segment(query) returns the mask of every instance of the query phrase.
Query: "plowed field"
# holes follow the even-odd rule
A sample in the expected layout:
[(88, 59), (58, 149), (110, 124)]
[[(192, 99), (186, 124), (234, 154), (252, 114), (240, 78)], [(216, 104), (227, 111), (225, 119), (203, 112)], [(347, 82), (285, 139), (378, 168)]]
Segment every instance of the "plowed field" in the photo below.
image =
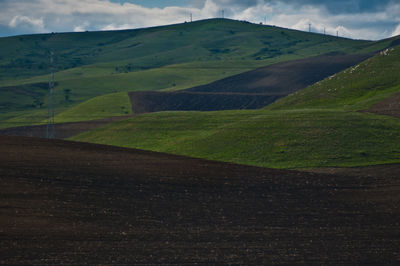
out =
[(77, 264), (210, 264), (291, 264), (295, 263), (320, 264), (394, 264), (400, 260), (400, 184), (398, 176), (332, 175), (268, 169), (216, 162), (137, 150), (90, 144), (20, 137), (3, 137), (0, 142), (0, 264)]
[(134, 113), (143, 113), (161, 111), (181, 110), (190, 111), (206, 111), (223, 110), (246, 109), (256, 109), (264, 107), (289, 94), (304, 88), (341, 71), (349, 67), (357, 64), (372, 56), (372, 54), (359, 54), (355, 55), (326, 55), (279, 63), (240, 74), (229, 77), (209, 84), (175, 92), (155, 92), (151, 91), (131, 92), (130, 97), (132, 105), (132, 109)]

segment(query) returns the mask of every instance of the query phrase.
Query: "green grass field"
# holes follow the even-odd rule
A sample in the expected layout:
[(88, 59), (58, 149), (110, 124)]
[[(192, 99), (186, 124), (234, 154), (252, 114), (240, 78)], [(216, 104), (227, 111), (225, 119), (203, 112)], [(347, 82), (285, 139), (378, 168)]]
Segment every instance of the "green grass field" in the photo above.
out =
[(104, 118), (111, 116), (121, 116), (125, 115), (132, 114), (131, 106), (128, 94), (123, 92), (118, 93), (109, 94), (93, 98), (85, 102), (73, 107), (68, 109), (55, 117), (55, 123), (87, 121), (99, 119)]
[(392, 118), (354, 112), (347, 112), (339, 110), (304, 110), (274, 111), (258, 110), (256, 111), (192, 112), (168, 112), (143, 115), (114, 123), (103, 128), (84, 133), (71, 139), (74, 140), (150, 150), (230, 162), (277, 168), (306, 168), (339, 166), (343, 167), (400, 162), (400, 120)]

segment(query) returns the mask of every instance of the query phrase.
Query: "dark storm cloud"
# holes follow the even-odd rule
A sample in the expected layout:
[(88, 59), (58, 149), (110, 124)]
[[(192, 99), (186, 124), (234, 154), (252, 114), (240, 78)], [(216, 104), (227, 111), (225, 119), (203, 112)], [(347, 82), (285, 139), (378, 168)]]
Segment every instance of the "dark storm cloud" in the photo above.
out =
[(318, 6), (324, 6), (329, 13), (337, 14), (342, 13), (355, 13), (374, 12), (383, 10), (393, 1), (389, 0), (337, 0), (333, 1), (325, 0), (319, 1), (321, 0), (299, 0), (295, 1), (287, 0), (282, 0), (289, 4), (300, 5), (304, 5), (306, 4)]
[(252, 6), (256, 5), (261, 1), (255, 0), (216, 0), (214, 1), (216, 4), (223, 5), (227, 5), (227, 6), (231, 5), (248, 6)]
[(255, 6), (261, 3), (264, 3), (273, 5), (283, 3), (296, 6), (311, 5), (322, 7), (325, 7), (328, 12), (333, 14), (344, 13), (355, 13), (372, 12), (384, 10), (393, 0), (215, 0), (214, 2), (220, 5), (228, 7), (233, 6), (246, 6), (248, 7)]

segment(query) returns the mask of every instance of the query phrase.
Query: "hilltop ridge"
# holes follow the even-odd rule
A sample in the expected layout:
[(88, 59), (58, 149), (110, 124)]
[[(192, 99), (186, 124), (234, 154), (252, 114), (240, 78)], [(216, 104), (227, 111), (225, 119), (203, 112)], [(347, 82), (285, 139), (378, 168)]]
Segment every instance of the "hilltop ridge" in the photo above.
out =
[[(39, 124), (46, 120), (47, 90), (41, 85), (48, 82), (50, 69), (49, 62), (49, 51), (54, 51), (55, 86), (55, 97), (56, 115), (96, 97), (113, 93), (152, 90), (180, 90), (207, 84), (221, 79), (275, 63), (330, 53), (343, 54), (362, 53), (374, 51), (389, 45), (389, 41), (376, 42), (345, 39), (270, 26), (260, 25), (225, 19), (211, 19), (196, 22), (142, 29), (115, 31), (43, 34), (0, 38), (0, 72), (0, 127)], [(117, 113), (101, 109), (96, 112), (102, 114), (100, 118), (126, 114), (126, 108)], [(62, 122), (74, 121), (74, 117), (69, 120), (64, 116)], [(85, 113), (78, 113), (73, 116), (82, 116)]]

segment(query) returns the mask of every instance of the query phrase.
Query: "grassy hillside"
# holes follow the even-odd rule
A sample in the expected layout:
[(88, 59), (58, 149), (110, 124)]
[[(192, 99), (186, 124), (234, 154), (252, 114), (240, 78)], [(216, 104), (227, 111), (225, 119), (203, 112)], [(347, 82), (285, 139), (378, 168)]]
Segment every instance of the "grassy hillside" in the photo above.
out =
[(390, 45), (391, 39), (379, 42), (358, 41), (291, 30), (224, 19), (208, 20), (169, 26), (144, 29), (102, 32), (64, 33), (42, 34), (0, 38), (0, 113), (15, 113), (13, 119), (21, 120), (17, 117), (27, 111), (40, 112), (47, 104), (45, 87), (35, 85), (47, 83), (49, 78), (49, 57), (50, 51), (54, 52), (56, 75), (56, 114), (65, 109), (73, 107), (94, 97), (112, 93), (140, 90), (177, 90), (205, 84), (236, 74), (273, 63), (328, 53), (362, 53), (379, 49)]
[(375, 103), (395, 93), (400, 91), (400, 52), (400, 46), (396, 46), (383, 51), (378, 54), (374, 57), (358, 65), (315, 84), (305, 89), (279, 100), (266, 108), (272, 110), (307, 108), (331, 108), (342, 107), (348, 110), (357, 110), (366, 109)]
[(168, 112), (143, 115), (115, 123), (99, 129), (84, 133), (71, 139), (75, 140), (106, 144), (164, 152), (217, 160), (261, 166), (279, 168), (303, 168), (337, 166), (354, 166), (400, 162), (400, 120), (394, 118), (380, 117), (375, 115), (341, 111), (337, 110), (306, 110), (274, 111), (259, 110), (255, 111), (191, 112)]
[(359, 65), (346, 70), (303, 90), (282, 99), (263, 110), (214, 112), (181, 112), (155, 113), (132, 118), (74, 137), (74, 140), (86, 141), (128, 147), (132, 147), (218, 160), (261, 166), (282, 168), (344, 167), (394, 163), (400, 163), (400, 122), (398, 118), (358, 112), (387, 97), (400, 91), (400, 79), (398, 74), (400, 70), (400, 50), (398, 46), (386, 50)]
[(109, 94), (93, 98), (85, 102), (73, 107), (68, 109), (55, 117), (55, 121), (58, 123), (67, 122), (73, 122), (94, 120), (99, 119), (110, 116), (121, 116), (125, 115), (132, 114), (131, 106), (128, 94), (123, 92), (118, 93)]
[[(0, 52), (0, 127), (42, 123), (47, 115), (46, 86), (48, 79), (48, 55), (50, 50), (54, 51), (57, 70), (56, 77), (56, 118), (58, 122), (81, 121), (104, 117), (129, 114), (130, 108), (126, 92), (138, 90), (178, 90), (209, 83), (222, 78), (274, 63), (324, 54), (366, 53), (390, 47), (399, 42), (396, 38), (375, 42), (357, 41), (235, 21), (216, 19), (163, 27), (128, 31), (72, 33), (23, 36), (0, 39), (3, 48)], [(133, 117), (82, 134), (72, 139), (78, 140), (173, 153), (218, 160), (262, 166), (282, 168), (302, 168), (336, 166), (354, 166), (400, 162), (400, 121), (395, 118), (356, 112), (399, 90), (399, 48), (393, 47), (356, 67), (347, 70), (280, 101), (267, 109), (250, 111), (198, 112), (176, 112), (156, 113)]]
[[(3, 75), (0, 79), (5, 80), (21, 76), (34, 76), (48, 72), (49, 56), (49, 50), (54, 52), (58, 70), (67, 69), (85, 65), (126, 60), (126, 64), (115, 65), (116, 72), (135, 71), (179, 63), (197, 61), (226, 60), (236, 58), (249, 58), (260, 59), (276, 57), (291, 53), (308, 56), (312, 54), (341, 50), (352, 51), (366, 47), (366, 42), (354, 41), (283, 29), (275, 27), (269, 27), (224, 19), (215, 19), (190, 23), (145, 29), (101, 32), (61, 33), (31, 35), (1, 38), (0, 64)], [(317, 46), (319, 51), (315, 51)]]

